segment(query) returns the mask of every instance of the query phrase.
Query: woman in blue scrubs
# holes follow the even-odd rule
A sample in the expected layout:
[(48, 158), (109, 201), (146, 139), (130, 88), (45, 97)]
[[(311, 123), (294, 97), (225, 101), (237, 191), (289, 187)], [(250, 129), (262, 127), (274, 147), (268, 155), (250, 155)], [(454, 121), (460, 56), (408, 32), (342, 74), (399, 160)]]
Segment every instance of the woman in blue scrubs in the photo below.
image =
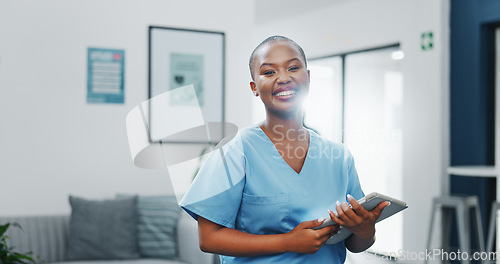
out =
[[(364, 196), (350, 152), (341, 144), (329, 141), (303, 126), (302, 100), (308, 94), (310, 78), (305, 55), (301, 47), (293, 41), (283, 36), (271, 36), (256, 47), (251, 56), (249, 65), (252, 78), (250, 85), (252, 92), (262, 100), (266, 110), (266, 119), (260, 124), (244, 128), (228, 143), (219, 150), (212, 152), (179, 205), (198, 221), (200, 248), (204, 251), (220, 254), (222, 263), (345, 263), (346, 248), (353, 252), (363, 251), (372, 245), (375, 239), (375, 223), (382, 210), (388, 203), (383, 201), (375, 210), (368, 212), (355, 201)], [(327, 240), (339, 230), (340, 225), (354, 233), (347, 240), (334, 244), (327, 244)], [(313, 229), (322, 224), (328, 211), (329, 215), (336, 224), (317, 230)], [(336, 211), (337, 216), (330, 209)]]

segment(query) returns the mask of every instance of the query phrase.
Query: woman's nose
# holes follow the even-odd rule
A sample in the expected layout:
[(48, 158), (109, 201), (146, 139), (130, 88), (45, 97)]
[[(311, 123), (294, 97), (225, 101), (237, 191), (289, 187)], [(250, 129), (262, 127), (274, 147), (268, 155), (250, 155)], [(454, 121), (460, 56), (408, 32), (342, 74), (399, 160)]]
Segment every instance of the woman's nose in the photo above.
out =
[(279, 72), (278, 75), (277, 82), (280, 84), (286, 84), (290, 82), (291, 80), (291, 79), (288, 72)]

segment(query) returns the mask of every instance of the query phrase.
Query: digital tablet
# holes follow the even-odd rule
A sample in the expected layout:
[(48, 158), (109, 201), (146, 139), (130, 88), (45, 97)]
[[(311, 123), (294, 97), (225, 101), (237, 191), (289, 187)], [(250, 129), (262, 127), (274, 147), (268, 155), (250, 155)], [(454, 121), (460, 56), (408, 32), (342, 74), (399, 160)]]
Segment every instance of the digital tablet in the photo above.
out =
[[(379, 203), (385, 201), (389, 201), (391, 204), (385, 207), (376, 222), (382, 221), (386, 218), (391, 216), (407, 208), (409, 206), (404, 202), (399, 200), (376, 192), (372, 192), (359, 200), (358, 201), (368, 212), (376, 208)], [(349, 237), (352, 233), (348, 230), (341, 226), (338, 232), (329, 239), (325, 244), (335, 244)], [(319, 226), (313, 229), (320, 229), (327, 226), (333, 225), (336, 223), (331, 219), (329, 215), (324, 222)]]

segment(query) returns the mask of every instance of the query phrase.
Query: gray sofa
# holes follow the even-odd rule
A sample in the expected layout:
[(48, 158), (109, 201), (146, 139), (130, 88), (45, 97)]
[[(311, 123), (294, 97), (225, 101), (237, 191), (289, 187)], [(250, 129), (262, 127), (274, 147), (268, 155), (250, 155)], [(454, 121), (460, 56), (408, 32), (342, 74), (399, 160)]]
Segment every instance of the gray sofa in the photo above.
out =
[(48, 263), (89, 264), (123, 263), (134, 264), (179, 264), (183, 263), (194, 264), (213, 264), (217, 262), (218, 257), (214, 255), (205, 253), (200, 250), (198, 243), (197, 222), (182, 210), (177, 225), (177, 232), (178, 258), (174, 260), (143, 258), (128, 260), (116, 260), (66, 261), (65, 256), (69, 225), (69, 215), (33, 216), (9, 217), (0, 217), (0, 224), (11, 222), (17, 222), (22, 226), (23, 230), (11, 227), (7, 233), (10, 237), (9, 244), (15, 247), (15, 251), (20, 252), (27, 252), (31, 251), (39, 256)]

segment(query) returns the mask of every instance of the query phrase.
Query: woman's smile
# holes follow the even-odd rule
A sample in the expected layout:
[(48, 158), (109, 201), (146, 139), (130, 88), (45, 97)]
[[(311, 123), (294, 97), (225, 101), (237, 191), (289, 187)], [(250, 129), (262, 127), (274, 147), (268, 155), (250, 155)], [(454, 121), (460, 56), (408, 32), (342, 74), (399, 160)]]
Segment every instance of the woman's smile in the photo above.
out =
[(274, 97), (279, 100), (287, 101), (295, 97), (297, 91), (295, 88), (291, 87), (284, 87), (277, 89), (273, 94)]

